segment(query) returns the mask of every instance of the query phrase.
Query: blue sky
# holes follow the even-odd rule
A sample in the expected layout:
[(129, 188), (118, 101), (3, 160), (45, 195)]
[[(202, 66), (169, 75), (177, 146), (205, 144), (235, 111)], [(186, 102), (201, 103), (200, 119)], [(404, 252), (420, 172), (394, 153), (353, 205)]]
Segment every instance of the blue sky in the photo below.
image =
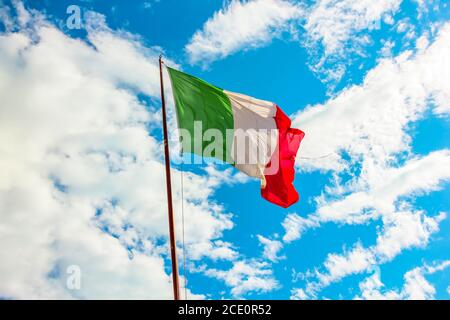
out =
[[(167, 247), (158, 89), (157, 56), (163, 52), (166, 62), (222, 88), (276, 102), (306, 134), (298, 153), (295, 182), (301, 201), (285, 210), (260, 198), (258, 181), (244, 178), (226, 165), (173, 165), (173, 179), (179, 184), (180, 169), (185, 170), (186, 200), (187, 284), (190, 298), (298, 299), (411, 298), (449, 299), (450, 286), (450, 225), (449, 221), (450, 173), (450, 96), (449, 77), (450, 7), (443, 1), (383, 0), (376, 3), (345, 1), (172, 1), (44, 1), (2, 1), (0, 66), (11, 75), (2, 80), (1, 94), (7, 102), (2, 108), (8, 125), (4, 141), (14, 141), (21, 151), (7, 143), (0, 151), (5, 155), (4, 166), (16, 172), (14, 182), (6, 175), (0, 188), (2, 212), (11, 212), (5, 230), (11, 247), (26, 251), (23, 255), (10, 254), (3, 245), (2, 276), (11, 279), (0, 284), (0, 296), (11, 298), (40, 297), (110, 298), (119, 297), (170, 298), (170, 264)], [(79, 265), (82, 273), (81, 289), (73, 291), (65, 287), (67, 265)], [(80, 6), (82, 29), (69, 29), (66, 24), (69, 5)], [(33, 214), (47, 232), (30, 248), (26, 239), (35, 237), (28, 217)], [(29, 266), (34, 251), (44, 257), (35, 269)], [(180, 219), (180, 188), (175, 186), (176, 213)], [(23, 136), (37, 137), (33, 145)]]

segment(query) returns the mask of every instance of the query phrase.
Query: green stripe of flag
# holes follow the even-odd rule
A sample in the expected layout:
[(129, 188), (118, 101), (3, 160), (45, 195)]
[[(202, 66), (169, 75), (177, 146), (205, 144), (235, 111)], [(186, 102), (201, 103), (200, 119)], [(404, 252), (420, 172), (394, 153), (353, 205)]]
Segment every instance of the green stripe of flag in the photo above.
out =
[[(178, 124), (179, 128), (187, 130), (190, 134), (191, 140), (184, 139), (181, 143), (183, 151), (188, 151), (203, 156), (203, 152), (207, 146), (211, 144), (215, 138), (211, 136), (211, 141), (203, 141), (205, 131), (209, 129), (215, 129), (219, 130), (224, 141), (222, 150), (216, 150), (211, 154), (216, 158), (231, 163), (231, 151), (232, 137), (226, 139), (227, 129), (233, 130), (234, 126), (232, 107), (228, 96), (224, 93), (222, 89), (208, 83), (200, 79), (174, 69), (167, 67), (171, 80), (177, 115)], [(199, 132), (195, 133), (194, 122), (199, 121), (202, 125), (201, 130), (197, 129)]]

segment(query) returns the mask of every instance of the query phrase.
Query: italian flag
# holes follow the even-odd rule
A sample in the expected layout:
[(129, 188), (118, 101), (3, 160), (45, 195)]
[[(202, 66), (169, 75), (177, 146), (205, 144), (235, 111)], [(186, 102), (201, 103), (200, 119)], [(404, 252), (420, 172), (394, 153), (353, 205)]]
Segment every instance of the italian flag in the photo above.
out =
[(171, 68), (167, 67), (170, 76), (176, 108), (182, 151), (196, 154), (202, 157), (214, 157), (234, 166), (243, 173), (261, 180), (261, 194), (263, 198), (282, 207), (286, 208), (298, 201), (299, 197), (293, 185), (295, 157), (304, 135), (302, 131), (291, 127), (291, 121), (275, 103), (253, 98), (249, 96), (224, 90), (195, 77)]

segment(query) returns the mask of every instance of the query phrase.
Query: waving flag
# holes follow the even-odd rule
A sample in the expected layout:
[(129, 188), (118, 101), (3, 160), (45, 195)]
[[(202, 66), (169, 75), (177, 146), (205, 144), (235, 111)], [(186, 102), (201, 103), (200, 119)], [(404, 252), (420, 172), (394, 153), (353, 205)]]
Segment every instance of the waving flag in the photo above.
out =
[(205, 157), (214, 157), (230, 164), (249, 176), (261, 179), (261, 193), (262, 197), (273, 203), (286, 208), (298, 201), (299, 197), (293, 185), (295, 159), (300, 143), (305, 133), (298, 129), (291, 128), (291, 121), (278, 106), (271, 102), (253, 98), (249, 96), (224, 90), (195, 77), (168, 67), (175, 101), (180, 137), (183, 152), (189, 152)]

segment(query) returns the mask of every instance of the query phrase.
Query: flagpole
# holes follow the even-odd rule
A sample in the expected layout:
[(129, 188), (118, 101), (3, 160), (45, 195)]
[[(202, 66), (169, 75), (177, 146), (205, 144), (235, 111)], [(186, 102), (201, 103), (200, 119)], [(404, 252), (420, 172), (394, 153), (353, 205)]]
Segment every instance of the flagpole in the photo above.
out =
[(174, 300), (180, 300), (179, 280), (178, 275), (178, 267), (176, 251), (174, 220), (172, 198), (171, 178), (170, 169), (170, 162), (169, 151), (168, 138), (167, 127), (166, 110), (165, 103), (164, 88), (162, 66), (163, 62), (162, 59), (162, 55), (160, 55), (159, 60), (160, 78), (161, 96), (162, 110), (163, 132), (165, 163), (166, 182), (167, 192), (168, 207), (169, 229), (170, 248), (172, 268), (173, 286)]

